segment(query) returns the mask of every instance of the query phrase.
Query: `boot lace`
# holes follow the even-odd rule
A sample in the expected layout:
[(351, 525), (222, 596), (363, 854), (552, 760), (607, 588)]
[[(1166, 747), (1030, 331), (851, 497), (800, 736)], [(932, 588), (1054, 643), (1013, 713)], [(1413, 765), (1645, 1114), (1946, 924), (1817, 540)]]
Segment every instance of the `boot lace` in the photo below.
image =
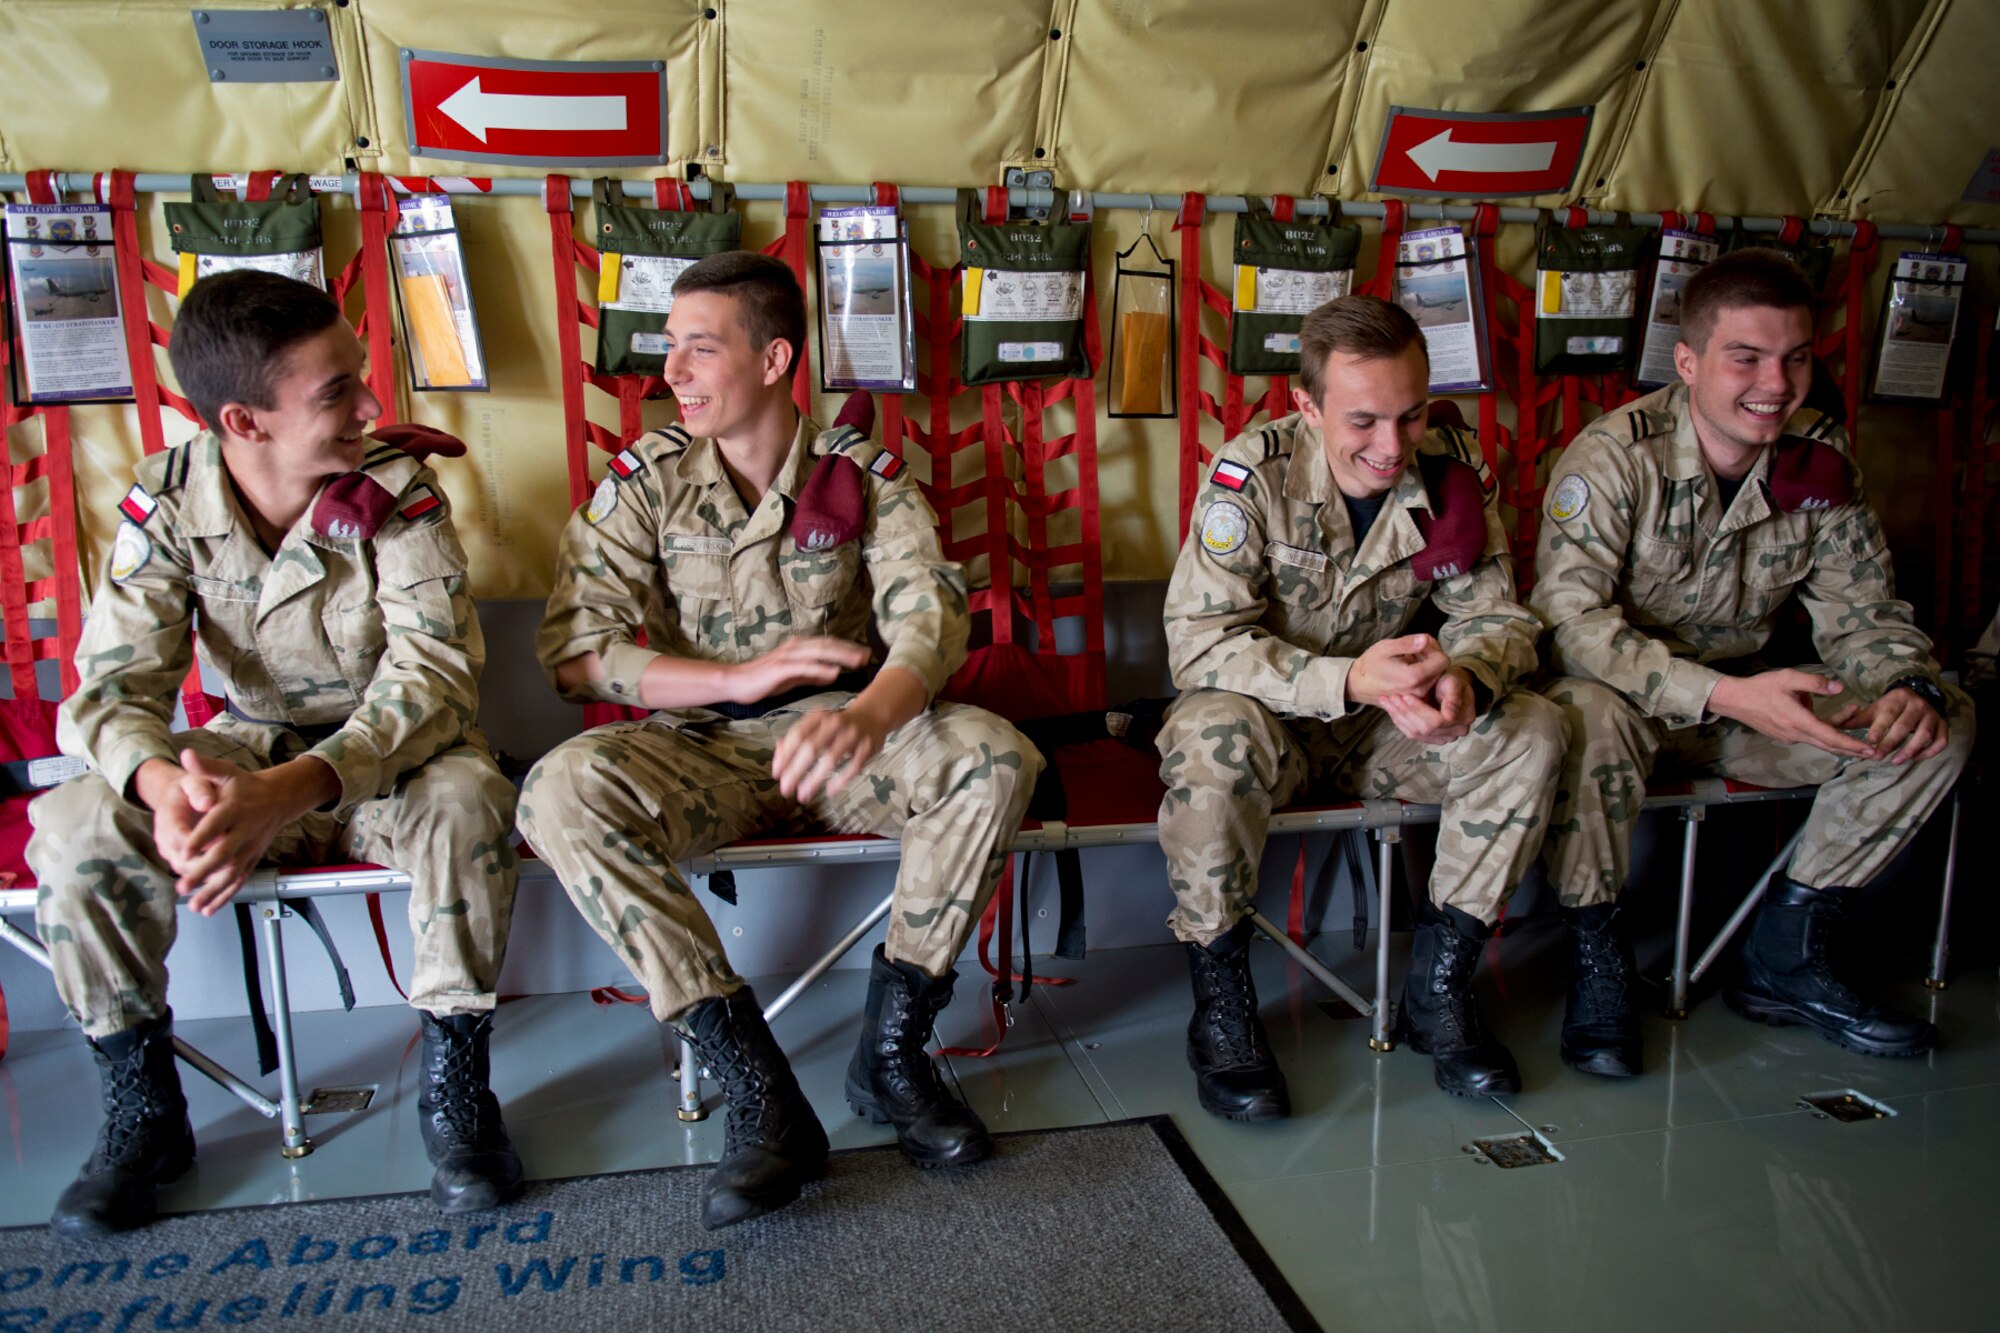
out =
[(1599, 1019), (1619, 1013), (1625, 1006), (1631, 983), (1623, 952), (1608, 930), (1576, 932), (1578, 980), (1586, 1007), (1592, 1016)]
[(1204, 969), (1206, 1007), (1211, 1021), (1207, 1026), (1215, 1041), (1215, 1058), (1222, 1067), (1258, 1065), (1267, 1061), (1262, 1029), (1255, 1012), (1254, 992), (1249, 980), (1247, 963), (1236, 965), (1210, 957)]
[(471, 1041), (446, 1040), (435, 1084), (436, 1101), (434, 1111), (453, 1140), (462, 1144), (476, 1144), (484, 1141), (489, 1131), (487, 1106), (490, 1099), (485, 1095), (478, 1067), (477, 1053)]
[(148, 1078), (143, 1049), (126, 1059), (112, 1064), (104, 1086), (103, 1101), (104, 1118), (94, 1156), (99, 1165), (117, 1165), (141, 1160), (149, 1154), (154, 1133), (174, 1112)]
[(1484, 1043), (1485, 1036), (1472, 991), (1470, 981), (1481, 947), (1479, 943), (1465, 938), (1454, 931), (1446, 930), (1441, 932), (1431, 979), (1431, 992), (1439, 1002), (1437, 1012), (1449, 1041), (1458, 1048), (1471, 1048)]
[(733, 1151), (745, 1141), (774, 1140), (778, 1135), (779, 1107), (766, 1074), (744, 1051), (742, 1041), (723, 1039), (702, 1048), (703, 1061), (722, 1086), (727, 1112), (725, 1123), (725, 1151)]
[(883, 1056), (881, 1073), (890, 1090), (900, 1101), (922, 1105), (951, 1099), (936, 1066), (924, 1048), (923, 1040), (912, 1040), (914, 1034), (929, 1034), (943, 1005), (912, 996), (905, 1010), (886, 1005), (880, 1021), (878, 1046)]

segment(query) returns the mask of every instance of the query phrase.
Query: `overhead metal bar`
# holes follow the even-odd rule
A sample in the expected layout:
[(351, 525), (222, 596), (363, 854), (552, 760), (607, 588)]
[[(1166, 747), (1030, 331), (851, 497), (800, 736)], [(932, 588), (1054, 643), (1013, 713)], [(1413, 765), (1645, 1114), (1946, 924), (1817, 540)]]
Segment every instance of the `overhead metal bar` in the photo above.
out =
[[(430, 177), (442, 192), (465, 195), (542, 196), (543, 178)], [(1176, 213), (1182, 197), (1179, 192), (1153, 193), (1079, 192), (1095, 209)], [(1473, 221), (1477, 212), (1473, 205), (1406, 202), (1405, 221)], [(812, 202), (843, 205), (872, 204), (876, 196), (869, 185), (810, 185)], [(1884, 239), (1941, 242), (1946, 234), (1942, 224), (1880, 222), (1877, 234)], [(1071, 192), (1034, 188), (1010, 188), (1010, 206), (1049, 210), (1067, 203)], [(136, 175), (135, 188), (140, 193), (187, 193), (188, 174), (143, 172)], [(1781, 217), (1737, 217), (1714, 214), (1718, 229), (1738, 227), (1749, 233), (1779, 233), (1787, 223)], [(900, 200), (912, 204), (953, 204), (957, 198), (955, 188), (912, 185), (899, 189)], [(1587, 210), (1588, 225), (1622, 222), (1654, 228), (1662, 224), (1662, 214)], [(1204, 207), (1211, 213), (1243, 213), (1255, 206), (1270, 206), (1270, 197), (1207, 196)], [(734, 184), (736, 198), (748, 201), (784, 201), (785, 184)], [(1847, 238), (1856, 230), (1851, 222), (1819, 218), (1803, 220), (1808, 234)], [(89, 193), (95, 178), (91, 173), (57, 172), (53, 185), (62, 193)], [(320, 193), (357, 193), (357, 176), (313, 176), (313, 188)], [(1385, 214), (1382, 203), (1334, 201), (1345, 218), (1380, 218)], [(1534, 223), (1542, 218), (1543, 210), (1505, 205), (1499, 211), (1501, 222)], [(626, 197), (651, 199), (653, 178), (620, 178)], [(1295, 210), (1307, 216), (1325, 216), (1330, 204), (1324, 196), (1298, 197)], [(2000, 244), (2000, 228), (1965, 228), (1962, 243)], [(28, 188), (23, 173), (0, 173), (0, 192), (20, 192)], [(595, 177), (570, 177), (572, 193), (587, 198), (595, 182)], [(703, 178), (689, 184), (696, 199), (708, 199), (711, 183)], [(1566, 224), (1568, 210), (1559, 207), (1552, 212), (1555, 221)], [(388, 178), (406, 193), (399, 177)]]

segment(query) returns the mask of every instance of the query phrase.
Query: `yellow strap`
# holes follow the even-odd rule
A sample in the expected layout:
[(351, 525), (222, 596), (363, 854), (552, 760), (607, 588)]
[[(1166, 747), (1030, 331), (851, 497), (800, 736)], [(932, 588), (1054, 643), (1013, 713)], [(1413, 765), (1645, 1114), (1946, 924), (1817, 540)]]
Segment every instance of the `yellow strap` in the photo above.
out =
[(622, 269), (622, 255), (607, 251), (600, 254), (600, 268), (597, 300), (600, 306), (611, 304), (617, 300)]
[(1251, 312), (1256, 311), (1257, 295), (1257, 270), (1254, 266), (1238, 265), (1236, 269), (1236, 283), (1234, 305), (1237, 310)]
[(984, 268), (967, 268), (963, 295), (962, 314), (966, 316), (975, 316), (979, 313), (984, 274)]
[(178, 288), (177, 296), (185, 297), (195, 283), (197, 272), (197, 255), (190, 253), (182, 253), (179, 257)]
[(1560, 313), (1562, 306), (1562, 284), (1563, 274), (1559, 271), (1544, 271), (1540, 274), (1541, 282), (1541, 313), (1551, 315)]

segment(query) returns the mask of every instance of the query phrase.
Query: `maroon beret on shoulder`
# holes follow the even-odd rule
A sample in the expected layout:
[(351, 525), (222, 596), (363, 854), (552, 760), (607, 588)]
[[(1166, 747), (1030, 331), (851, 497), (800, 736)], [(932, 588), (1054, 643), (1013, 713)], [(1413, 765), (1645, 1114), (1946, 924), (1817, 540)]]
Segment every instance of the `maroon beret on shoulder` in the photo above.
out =
[(1413, 517), (1427, 545), (1411, 558), (1412, 569), (1420, 580), (1433, 581), (1467, 572), (1484, 553), (1487, 537), (1483, 489), (1478, 473), (1467, 464), (1438, 455), (1419, 455), (1419, 468), (1431, 501), (1431, 513), (1417, 512)]
[(1787, 435), (1774, 445), (1767, 482), (1772, 504), (1782, 512), (1832, 508), (1850, 503), (1854, 497), (1853, 478), (1848, 459), (1826, 442)]

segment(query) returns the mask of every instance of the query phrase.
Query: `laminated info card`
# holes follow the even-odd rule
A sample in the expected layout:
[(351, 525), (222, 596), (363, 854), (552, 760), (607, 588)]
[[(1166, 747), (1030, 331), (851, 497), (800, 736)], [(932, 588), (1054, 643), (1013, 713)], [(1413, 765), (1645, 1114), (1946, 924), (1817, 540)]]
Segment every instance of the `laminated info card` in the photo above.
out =
[(1678, 381), (1673, 351), (1680, 334), (1681, 291), (1690, 277), (1719, 253), (1719, 242), (1698, 233), (1671, 229), (1662, 233), (1636, 380), (1638, 386), (1652, 390)]
[(1880, 397), (1936, 401), (1943, 397), (1951, 348), (1970, 264), (1964, 255), (1903, 252), (1898, 259), (1883, 310), (1881, 339), (1876, 363), (1875, 394)]
[(392, 238), (413, 388), (420, 390), (457, 390), (484, 391), (489, 388), (480, 337), (449, 195), (415, 195), (397, 200), (398, 218)]
[(17, 403), (58, 403), (132, 398), (133, 392), (129, 355), (121, 316), (110, 212), (93, 204), (5, 206), (8, 273), (18, 357), (13, 387)]
[(1483, 390), (1486, 386), (1478, 305), (1464, 235), (1454, 226), (1405, 233), (1398, 243), (1396, 300), (1414, 319), (1425, 336), (1430, 360), (1430, 390), (1435, 393)]
[(915, 388), (914, 324), (911, 316), (907, 244), (896, 208), (888, 206), (825, 209), (819, 216), (820, 312), (822, 387), (826, 389), (876, 389), (907, 393)]

